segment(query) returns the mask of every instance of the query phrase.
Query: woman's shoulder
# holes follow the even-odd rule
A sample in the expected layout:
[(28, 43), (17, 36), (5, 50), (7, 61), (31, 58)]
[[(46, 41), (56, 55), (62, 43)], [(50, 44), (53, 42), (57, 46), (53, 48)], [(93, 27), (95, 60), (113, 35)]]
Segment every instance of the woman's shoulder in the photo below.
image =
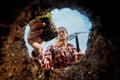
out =
[(71, 43), (69, 42), (68, 42), (67, 45), (73, 47), (75, 46)]

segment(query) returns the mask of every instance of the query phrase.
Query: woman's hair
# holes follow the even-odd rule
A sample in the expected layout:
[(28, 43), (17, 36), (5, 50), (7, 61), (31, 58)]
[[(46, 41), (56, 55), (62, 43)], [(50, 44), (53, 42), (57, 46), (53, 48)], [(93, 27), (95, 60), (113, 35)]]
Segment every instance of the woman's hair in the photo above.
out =
[(57, 29), (61, 29), (61, 28), (65, 30), (68, 35), (68, 32), (66, 28), (64, 27), (60, 27)]

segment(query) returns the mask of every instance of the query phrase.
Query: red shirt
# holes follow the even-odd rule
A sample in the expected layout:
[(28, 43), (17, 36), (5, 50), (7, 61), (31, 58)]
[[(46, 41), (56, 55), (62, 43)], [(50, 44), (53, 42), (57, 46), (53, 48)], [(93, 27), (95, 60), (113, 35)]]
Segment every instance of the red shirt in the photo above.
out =
[(62, 48), (58, 46), (54, 45), (52, 45), (48, 46), (46, 52), (45, 50), (45, 54), (44, 52), (41, 59), (39, 59), (39, 61), (42, 67), (47, 68), (45, 69), (57, 68), (55, 69), (60, 69), (68, 66), (72, 64), (73, 64), (73, 61), (74, 63), (77, 59), (77, 55), (78, 53), (76, 49), (72, 44), (68, 43), (67, 48)]

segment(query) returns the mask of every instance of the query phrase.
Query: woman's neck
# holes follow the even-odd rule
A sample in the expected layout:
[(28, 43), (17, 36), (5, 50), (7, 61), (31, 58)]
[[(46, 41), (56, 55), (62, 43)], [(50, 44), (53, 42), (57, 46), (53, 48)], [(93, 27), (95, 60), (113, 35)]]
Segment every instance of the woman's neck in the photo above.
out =
[(64, 40), (61, 42), (63, 43), (62, 47), (66, 47), (67, 46), (67, 42), (68, 41)]
[(63, 39), (58, 41), (58, 43), (59, 41), (58, 46), (63, 47), (67, 47), (67, 40), (66, 39)]

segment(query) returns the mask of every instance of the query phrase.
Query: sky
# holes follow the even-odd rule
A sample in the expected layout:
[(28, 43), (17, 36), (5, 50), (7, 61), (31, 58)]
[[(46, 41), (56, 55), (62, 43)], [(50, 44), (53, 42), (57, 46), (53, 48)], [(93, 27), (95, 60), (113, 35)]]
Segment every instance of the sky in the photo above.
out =
[[(80, 13), (79, 11), (70, 9), (71, 8), (65, 8), (61, 9), (55, 9), (51, 11), (53, 18), (52, 17), (54, 24), (55, 24), (57, 28), (62, 26), (66, 28), (68, 32), (69, 35), (74, 33), (77, 32), (85, 32), (87, 33), (82, 33), (78, 35), (79, 42), (79, 46), (82, 51), (83, 52), (85, 53), (87, 46), (87, 42), (91, 27), (92, 27), (92, 24), (89, 18), (86, 16)], [(29, 55), (31, 56), (31, 53), (33, 49), (27, 42), (27, 35), (29, 31), (29, 25), (26, 25), (25, 30), (24, 39), (26, 43), (26, 46), (28, 50)], [(43, 50), (44, 51), (46, 50), (47, 46), (51, 45), (52, 43), (53, 45), (56, 39), (52, 39), (51, 41), (45, 42), (42, 44)], [(76, 45), (75, 38), (70, 41), (69, 42), (73, 44), (75, 47)]]

